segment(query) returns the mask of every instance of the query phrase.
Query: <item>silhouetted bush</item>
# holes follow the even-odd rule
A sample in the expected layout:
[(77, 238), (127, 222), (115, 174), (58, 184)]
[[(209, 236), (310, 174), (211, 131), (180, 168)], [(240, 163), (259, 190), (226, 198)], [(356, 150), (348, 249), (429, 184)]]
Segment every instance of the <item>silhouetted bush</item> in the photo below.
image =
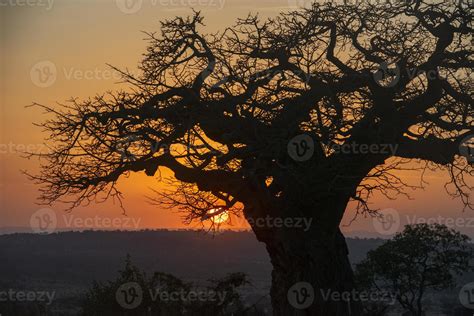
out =
[(119, 276), (115, 279), (106, 283), (94, 282), (92, 286), (87, 292), (82, 303), (82, 314), (87, 316), (96, 315), (125, 315), (129, 316), (148, 315), (164, 315), (168, 316), (181, 315), (246, 315), (246, 310), (243, 305), (241, 296), (237, 290), (242, 286), (249, 284), (246, 275), (242, 273), (232, 273), (221, 279), (209, 280), (209, 284), (204, 287), (195, 286), (169, 274), (158, 272), (149, 277), (131, 262), (130, 256), (127, 256), (124, 269), (119, 272)]

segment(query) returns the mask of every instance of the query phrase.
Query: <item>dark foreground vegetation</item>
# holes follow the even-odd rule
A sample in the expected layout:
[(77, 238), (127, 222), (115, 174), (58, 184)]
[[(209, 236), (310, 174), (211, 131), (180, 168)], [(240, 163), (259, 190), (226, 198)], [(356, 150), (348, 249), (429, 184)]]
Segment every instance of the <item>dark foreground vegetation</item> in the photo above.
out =
[[(271, 281), (271, 266), (264, 248), (249, 232), (225, 232), (214, 237), (193, 231), (162, 231), (116, 232), (67, 232), (48, 235), (16, 234), (0, 236), (0, 291), (12, 290), (44, 294), (44, 301), (24, 302), (14, 301), (0, 302), (1, 315), (108, 315), (107, 311), (116, 315), (126, 311), (128, 315), (146, 315), (150, 311), (155, 315), (204, 315), (211, 310), (216, 315), (257, 315), (272, 314), (269, 293)], [(474, 280), (474, 273), (468, 272), (452, 278), (454, 285), (444, 289), (428, 290), (423, 297), (423, 304), (430, 315), (472, 315), (472, 311), (462, 307), (459, 301), (458, 293), (463, 285)], [(358, 278), (366, 289), (373, 285), (364, 273), (377, 261), (377, 256), (391, 245), (381, 239), (357, 239), (348, 239), (351, 262), (355, 266)], [(119, 305), (117, 295), (136, 294), (129, 282), (139, 283), (143, 295), (142, 308), (134, 314)], [(383, 300), (367, 306), (367, 315), (401, 315), (403, 308), (397, 301)], [(151, 291), (158, 288), (166, 288), (166, 293), (180, 293), (175, 301)], [(201, 302), (192, 295), (211, 295), (215, 300)], [(381, 275), (370, 274), (380, 281)], [(50, 303), (47, 298), (47, 294), (54, 297)], [(407, 249), (414, 249), (412, 242)], [(131, 257), (123, 262), (128, 253)], [(127, 284), (119, 291), (122, 284)]]

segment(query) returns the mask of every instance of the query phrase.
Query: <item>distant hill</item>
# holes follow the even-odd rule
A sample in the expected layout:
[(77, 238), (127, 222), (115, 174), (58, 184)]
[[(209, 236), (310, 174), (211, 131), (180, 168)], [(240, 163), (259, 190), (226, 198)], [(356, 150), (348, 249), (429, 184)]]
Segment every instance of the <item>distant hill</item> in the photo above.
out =
[[(194, 231), (178, 231), (158, 230), (156, 231), (124, 232), (117, 231), (111, 232), (96, 231), (78, 232), (62, 232), (49, 235), (42, 235), (19, 233), (0, 236), (0, 257), (6, 259), (0, 261), (0, 279), (5, 282), (32, 279), (50, 279), (73, 283), (80, 286), (89, 285), (93, 279), (104, 280), (112, 278), (123, 263), (126, 254), (130, 254), (136, 264), (146, 271), (161, 271), (174, 274), (185, 279), (194, 280), (206, 279), (237, 271), (246, 272), (255, 282), (270, 283), (271, 266), (264, 245), (258, 242), (252, 232), (237, 232), (227, 231), (215, 236)], [(364, 258), (367, 251), (382, 243), (382, 239), (348, 239), (351, 261), (357, 262)]]

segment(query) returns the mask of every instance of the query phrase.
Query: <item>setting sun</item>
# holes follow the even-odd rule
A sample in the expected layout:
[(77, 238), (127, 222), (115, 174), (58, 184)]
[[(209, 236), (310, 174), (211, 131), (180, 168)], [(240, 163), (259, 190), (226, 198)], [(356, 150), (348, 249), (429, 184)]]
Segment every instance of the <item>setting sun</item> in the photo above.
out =
[(215, 208), (209, 210), (205, 217), (205, 219), (209, 219), (215, 224), (221, 224), (226, 222), (229, 220), (229, 216), (228, 212), (224, 209), (220, 208)]

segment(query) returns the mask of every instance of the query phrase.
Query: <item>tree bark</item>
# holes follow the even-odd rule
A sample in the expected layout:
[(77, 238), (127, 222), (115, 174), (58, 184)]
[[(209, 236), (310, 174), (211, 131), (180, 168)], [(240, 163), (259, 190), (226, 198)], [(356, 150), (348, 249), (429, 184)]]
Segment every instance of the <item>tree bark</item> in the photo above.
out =
[(350, 297), (354, 289), (353, 271), (348, 258), (348, 251), (345, 239), (339, 229), (332, 234), (326, 235), (316, 232), (312, 229), (309, 233), (302, 234), (284, 233), (279, 232), (266, 241), (266, 245), (273, 267), (272, 275), (271, 298), (274, 316), (290, 315), (355, 316), (361, 315), (361, 308), (360, 303)]
[[(278, 316), (305, 315), (338, 316), (358, 316), (362, 314), (362, 307), (355, 289), (354, 275), (349, 261), (346, 241), (339, 228), (345, 210), (359, 183), (370, 170), (375, 162), (365, 161), (362, 165), (338, 164), (345, 167), (336, 169), (342, 174), (351, 174), (351, 177), (339, 177), (330, 173), (321, 172), (317, 182), (303, 174), (298, 174), (298, 179), (306, 185), (286, 188), (285, 197), (277, 203), (271, 204), (262, 203), (263, 198), (256, 198), (254, 204), (246, 203), (244, 213), (259, 241), (264, 242), (273, 267), (272, 276), (271, 296), (273, 315)], [(267, 217), (277, 218), (282, 222), (291, 219), (301, 218), (312, 221), (309, 227), (273, 227), (253, 225), (255, 218)], [(327, 188), (327, 183), (331, 183), (331, 187)], [(337, 181), (329, 181), (337, 177)]]

